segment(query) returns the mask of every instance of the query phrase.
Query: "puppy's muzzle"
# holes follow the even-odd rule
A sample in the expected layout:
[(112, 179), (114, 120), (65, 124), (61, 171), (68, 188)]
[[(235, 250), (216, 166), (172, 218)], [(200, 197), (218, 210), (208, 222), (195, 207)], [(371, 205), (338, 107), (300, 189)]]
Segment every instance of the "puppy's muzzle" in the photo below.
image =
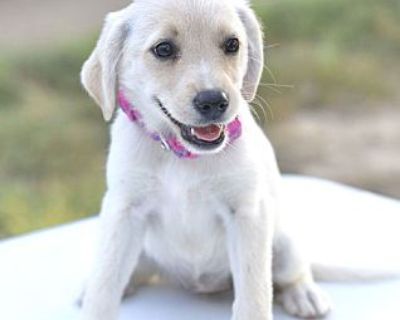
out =
[(229, 106), (229, 100), (227, 96), (223, 91), (217, 90), (206, 90), (198, 93), (194, 99), (193, 104), (198, 113), (200, 113), (204, 120), (211, 121), (218, 121), (226, 111)]

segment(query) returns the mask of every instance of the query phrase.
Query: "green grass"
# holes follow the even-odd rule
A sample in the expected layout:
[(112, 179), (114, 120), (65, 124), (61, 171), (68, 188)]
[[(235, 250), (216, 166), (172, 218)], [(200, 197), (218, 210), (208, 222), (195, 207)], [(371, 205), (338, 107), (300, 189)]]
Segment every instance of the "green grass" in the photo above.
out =
[(0, 236), (8, 236), (80, 218), (97, 212), (101, 195), (104, 189), (103, 175), (107, 136), (106, 127), (97, 109), (79, 86), (79, 72), (82, 62), (89, 52), (93, 41), (87, 40), (81, 43), (65, 46), (43, 52), (39, 51), (26, 55), (22, 53), (12, 56), (1, 58), (0, 79), (0, 103), (1, 107), (0, 128), (0, 169)]
[(317, 43), (324, 43), (332, 47), (349, 50), (364, 50), (370, 52), (397, 54), (400, 49), (400, 30), (399, 26), (400, 12), (400, 2), (396, 0), (354, 0), (350, 2), (346, 0), (270, 0), (267, 5), (264, 1), (258, 1), (257, 12), (264, 18), (268, 38), (275, 42), (288, 42), (293, 43), (306, 41)]
[[(87, 37), (72, 43), (50, 48), (39, 48), (18, 52), (0, 52), (0, 238), (72, 220), (96, 213), (104, 190), (104, 167), (108, 137), (107, 128), (98, 109), (82, 90), (79, 83), (80, 67), (94, 45), (94, 37)], [(396, 84), (399, 80), (400, 32), (400, 2), (396, 0), (273, 0), (269, 1), (259, 0), (255, 6), (265, 25), (267, 62), (274, 76), (266, 70), (259, 92), (261, 97), (257, 100), (266, 107), (263, 99), (267, 99), (277, 122), (297, 109), (327, 107), (343, 102), (358, 102), (386, 99), (396, 94)]]
[[(400, 65), (398, 61), (400, 54), (400, 2), (395, 0), (374, 1), (370, 0), (356, 0), (352, 1), (340, 0), (272, 0), (267, 3), (263, 1), (256, 2), (256, 8), (263, 21), (265, 28), (267, 67), (272, 70), (273, 76), (267, 70), (264, 74), (263, 82), (287, 85), (289, 87), (261, 86), (258, 93), (269, 101), (275, 114), (283, 117), (294, 109), (330, 106), (343, 102), (360, 104), (385, 99), (391, 99), (396, 95), (400, 72)], [(282, 92), (277, 94), (275, 88)]]

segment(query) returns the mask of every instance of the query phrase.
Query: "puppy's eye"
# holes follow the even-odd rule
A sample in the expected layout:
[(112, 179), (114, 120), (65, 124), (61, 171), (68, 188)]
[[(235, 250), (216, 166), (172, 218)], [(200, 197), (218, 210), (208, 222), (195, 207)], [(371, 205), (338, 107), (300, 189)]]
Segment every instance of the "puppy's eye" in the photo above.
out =
[(175, 57), (177, 53), (177, 49), (175, 45), (172, 42), (166, 41), (160, 43), (153, 48), (153, 52), (156, 57), (162, 59), (166, 59), (173, 58)]
[(230, 38), (226, 40), (223, 47), (226, 54), (234, 54), (238, 52), (240, 48), (240, 42), (238, 38)]

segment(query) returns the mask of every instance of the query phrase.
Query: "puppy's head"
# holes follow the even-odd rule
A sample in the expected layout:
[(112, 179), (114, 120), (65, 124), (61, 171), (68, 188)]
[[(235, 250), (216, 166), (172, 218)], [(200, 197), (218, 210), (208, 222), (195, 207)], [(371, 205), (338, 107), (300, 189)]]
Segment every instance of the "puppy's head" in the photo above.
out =
[(174, 135), (189, 150), (196, 153), (205, 153), (216, 152), (222, 149), (226, 143), (225, 126), (236, 117), (241, 107), (246, 107), (244, 100), (251, 101), (254, 97), (262, 71), (263, 57), (262, 32), (254, 14), (241, 0), (136, 0), (133, 4), (123, 10), (108, 15), (101, 36), (93, 53), (83, 66), (82, 75), (83, 85), (102, 109), (105, 120), (110, 120), (117, 105), (117, 93), (120, 89), (133, 105), (140, 111), (149, 130), (156, 131), (165, 136)]

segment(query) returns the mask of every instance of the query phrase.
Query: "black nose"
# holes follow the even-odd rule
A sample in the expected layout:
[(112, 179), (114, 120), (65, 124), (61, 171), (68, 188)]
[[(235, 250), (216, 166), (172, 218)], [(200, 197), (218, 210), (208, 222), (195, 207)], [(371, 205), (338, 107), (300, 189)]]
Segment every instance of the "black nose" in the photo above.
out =
[(198, 93), (193, 102), (196, 109), (202, 116), (208, 120), (217, 120), (227, 109), (229, 105), (229, 101), (227, 96), (224, 92), (217, 90), (205, 90), (207, 91), (202, 91)]

